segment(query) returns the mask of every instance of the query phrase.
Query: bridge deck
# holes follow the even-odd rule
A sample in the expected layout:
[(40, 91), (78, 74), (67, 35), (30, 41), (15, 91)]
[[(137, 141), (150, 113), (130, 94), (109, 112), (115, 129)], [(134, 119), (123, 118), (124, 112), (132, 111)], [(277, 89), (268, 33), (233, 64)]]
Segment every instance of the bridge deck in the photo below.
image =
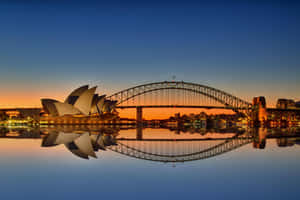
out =
[[(129, 106), (118, 106), (115, 108), (120, 109), (127, 109), (140, 107), (145, 108), (197, 108), (214, 109), (235, 109), (235, 108), (228, 106), (205, 106), (189, 105), (145, 105), (137, 106), (139, 105), (133, 106), (135, 105), (131, 105)], [(245, 108), (239, 108), (242, 109), (247, 109)]]

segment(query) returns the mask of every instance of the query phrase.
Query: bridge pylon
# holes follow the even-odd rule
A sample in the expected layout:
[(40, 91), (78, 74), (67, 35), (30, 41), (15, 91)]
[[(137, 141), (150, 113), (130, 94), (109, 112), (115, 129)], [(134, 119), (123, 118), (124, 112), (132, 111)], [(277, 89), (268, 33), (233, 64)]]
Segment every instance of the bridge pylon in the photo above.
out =
[(136, 139), (138, 140), (142, 140), (142, 136), (143, 122), (143, 117), (142, 108), (143, 107), (139, 106), (136, 109), (136, 126), (137, 124), (136, 133), (137, 131), (136, 135)]
[(143, 123), (143, 119), (142, 115), (143, 115), (142, 111), (142, 107), (141, 106), (137, 106), (136, 109), (136, 119), (137, 125), (142, 125)]

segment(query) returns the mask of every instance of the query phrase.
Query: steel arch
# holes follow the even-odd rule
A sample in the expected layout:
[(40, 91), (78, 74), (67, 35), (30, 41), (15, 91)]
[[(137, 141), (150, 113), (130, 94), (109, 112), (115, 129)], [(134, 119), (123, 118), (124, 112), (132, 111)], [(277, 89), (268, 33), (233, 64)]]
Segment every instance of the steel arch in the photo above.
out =
[(111, 100), (118, 100), (117, 106), (135, 97), (156, 91), (165, 90), (179, 90), (192, 92), (197, 93), (203, 95), (220, 103), (234, 110), (247, 110), (252, 107), (251, 103), (243, 100), (235, 96), (218, 89), (204, 85), (194, 83), (179, 81), (166, 81), (162, 82), (157, 82), (139, 85), (134, 87), (123, 90), (112, 95), (107, 98)]

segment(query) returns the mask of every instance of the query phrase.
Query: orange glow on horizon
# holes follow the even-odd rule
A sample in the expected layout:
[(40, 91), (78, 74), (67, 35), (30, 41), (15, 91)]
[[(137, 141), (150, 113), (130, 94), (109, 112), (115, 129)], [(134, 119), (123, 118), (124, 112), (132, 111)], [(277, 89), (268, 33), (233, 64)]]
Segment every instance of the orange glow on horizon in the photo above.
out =
[(54, 99), (61, 101), (64, 101), (66, 94), (64, 93), (56, 93), (51, 96), (52, 95), (47, 95), (43, 93), (31, 92), (30, 91), (27, 93), (12, 93), (4, 95), (1, 96), (0, 103), (0, 109), (3, 108), (27, 108), (31, 107), (38, 108), (42, 107), (41, 103), (41, 99), (45, 98), (49, 98)]
[[(198, 114), (202, 112), (204, 112), (209, 115), (214, 114), (234, 114), (234, 112), (230, 110), (212, 109), (203, 109), (185, 108), (144, 108), (143, 111), (143, 118), (148, 120), (153, 119), (166, 119), (170, 117), (175, 115), (176, 113), (180, 113), (180, 115), (189, 114), (193, 113), (194, 114)], [(128, 118), (135, 119), (136, 117), (136, 109), (127, 109), (121, 110), (123, 109), (118, 109), (119, 115), (122, 118)]]
[[(22, 91), (4, 91), (5, 94), (1, 94), (0, 105), (0, 109), (5, 108), (40, 108), (42, 107), (40, 99), (45, 98), (49, 98), (58, 100), (63, 102), (65, 99), (74, 88), (69, 89), (71, 90), (65, 90), (63, 91), (57, 90), (54, 92), (47, 89), (43, 90), (45, 91), (40, 90), (26, 91), (28, 92)], [(221, 113), (229, 114), (233, 114), (233, 112), (229, 110), (205, 109), (176, 108), (156, 108), (154, 109), (147, 108), (143, 109), (143, 119), (164, 119), (168, 118), (176, 113), (180, 113), (181, 115), (194, 113), (195, 114), (199, 114), (200, 112), (204, 112), (208, 114), (223, 114)], [(130, 109), (124, 110), (118, 109), (121, 118), (136, 118), (136, 109)], [(276, 100), (272, 101), (267, 99), (267, 107), (275, 107)]]

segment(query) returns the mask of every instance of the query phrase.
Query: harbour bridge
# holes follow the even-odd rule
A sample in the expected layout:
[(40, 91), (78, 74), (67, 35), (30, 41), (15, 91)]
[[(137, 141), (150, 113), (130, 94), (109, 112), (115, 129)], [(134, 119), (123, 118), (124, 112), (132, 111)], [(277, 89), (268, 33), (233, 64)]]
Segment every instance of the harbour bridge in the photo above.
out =
[(162, 82), (157, 82), (139, 85), (134, 87), (123, 90), (108, 97), (109, 100), (117, 101), (117, 105), (116, 108), (121, 109), (137, 108), (137, 121), (142, 121), (142, 108), (195, 108), (218, 109), (229, 109), (238, 112), (247, 113), (252, 108), (252, 104), (233, 95), (218, 89), (204, 85), (194, 83), (179, 81), (166, 81)]

